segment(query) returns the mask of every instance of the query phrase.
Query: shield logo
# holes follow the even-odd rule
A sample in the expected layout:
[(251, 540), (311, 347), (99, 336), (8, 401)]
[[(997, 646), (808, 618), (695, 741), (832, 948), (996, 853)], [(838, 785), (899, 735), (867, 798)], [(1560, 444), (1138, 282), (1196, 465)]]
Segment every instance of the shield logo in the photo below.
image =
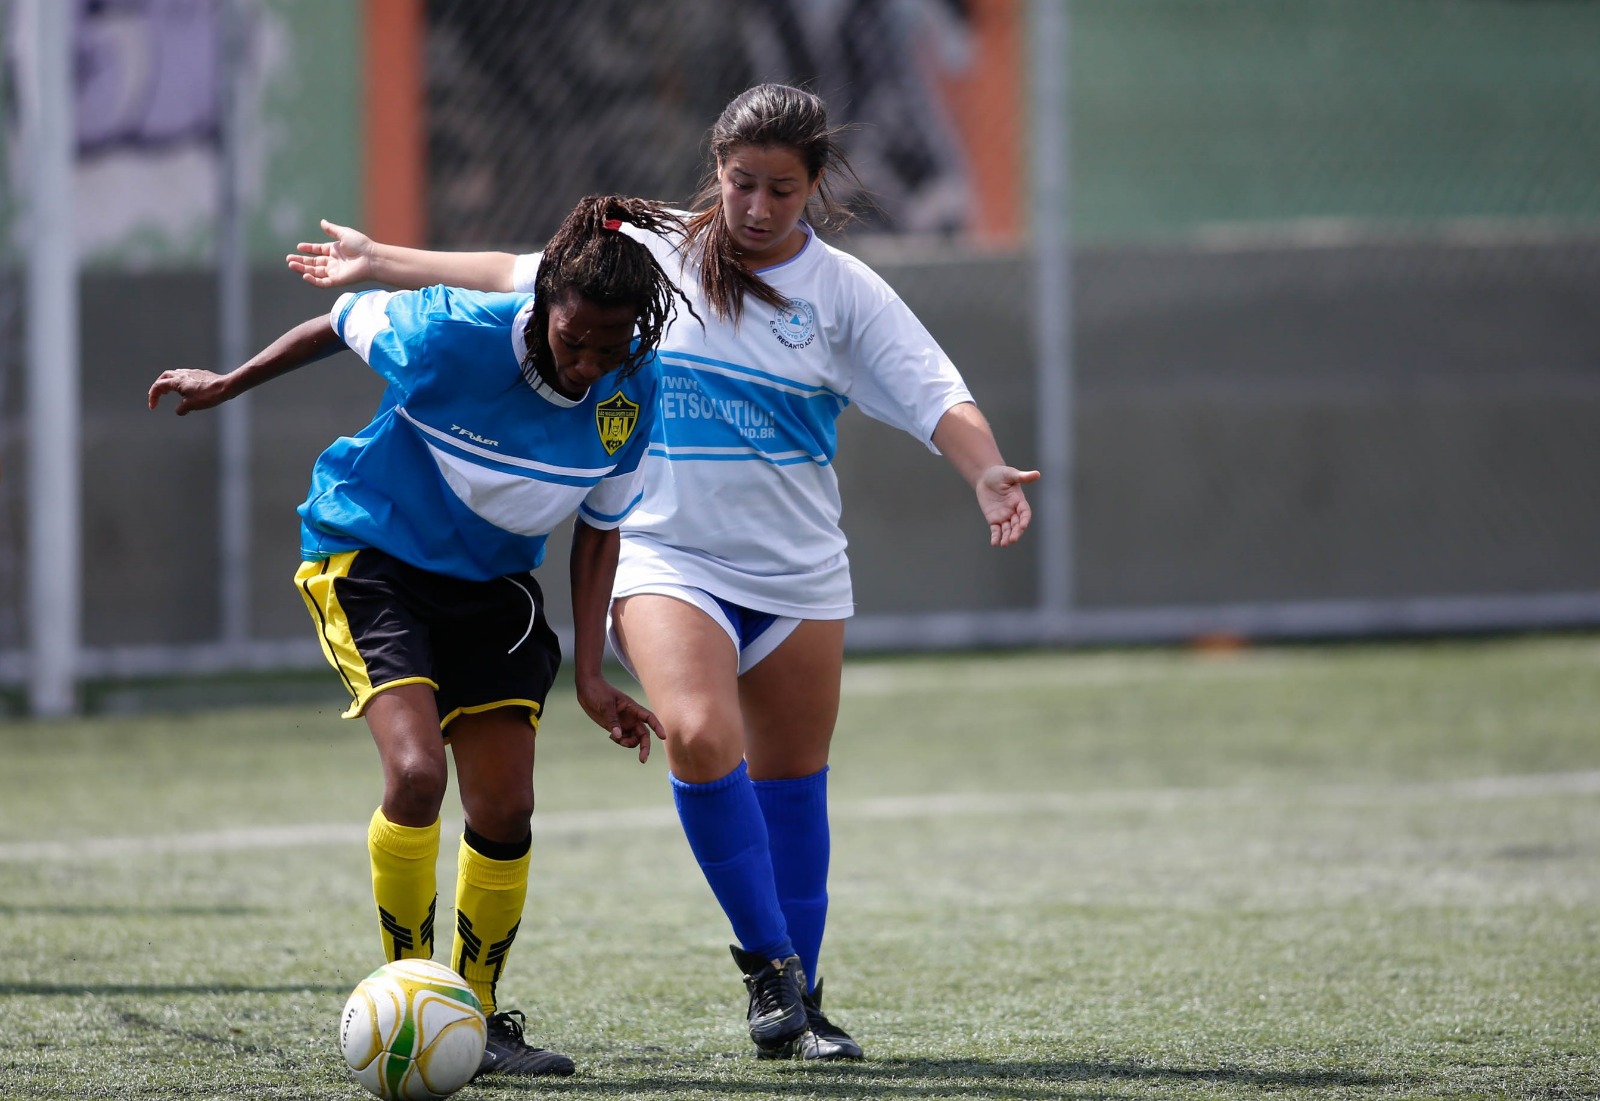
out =
[(639, 404), (628, 399), (620, 389), (613, 396), (594, 407), (599, 438), (609, 455), (614, 455), (630, 438), (637, 424), (640, 411)]

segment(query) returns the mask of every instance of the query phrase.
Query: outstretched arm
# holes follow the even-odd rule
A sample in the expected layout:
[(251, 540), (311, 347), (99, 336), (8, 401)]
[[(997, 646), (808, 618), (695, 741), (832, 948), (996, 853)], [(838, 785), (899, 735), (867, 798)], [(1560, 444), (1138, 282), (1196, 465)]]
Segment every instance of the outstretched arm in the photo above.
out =
[(178, 395), (176, 415), (212, 408), (260, 384), (294, 369), (327, 357), (346, 347), (325, 314), (302, 323), (284, 334), (244, 364), (227, 374), (218, 374), (207, 370), (183, 369), (163, 371), (148, 391), (148, 408), (155, 410), (162, 396), (169, 393)]
[(575, 683), (580, 704), (593, 721), (610, 733), (612, 741), (626, 748), (637, 748), (641, 764), (649, 758), (651, 732), (664, 739), (665, 733), (655, 714), (606, 681), (602, 669), (606, 616), (614, 582), (621, 536), (617, 529), (597, 529), (578, 519), (575, 523), (571, 552), (570, 569), (574, 638)]
[(312, 285), (330, 288), (371, 281), (409, 290), (440, 283), (457, 287), (488, 291), (511, 291), (515, 255), (503, 252), (448, 252), (417, 249), (375, 242), (361, 231), (324, 220), (320, 223), (331, 242), (299, 242), (296, 253), (287, 255), (285, 264)]
[(992, 546), (1005, 547), (1018, 541), (1031, 521), (1031, 510), (1022, 487), (1039, 479), (1040, 471), (1023, 471), (1005, 464), (989, 424), (975, 404), (965, 402), (952, 407), (942, 416), (931, 440), (974, 490), (981, 510), (989, 525)]

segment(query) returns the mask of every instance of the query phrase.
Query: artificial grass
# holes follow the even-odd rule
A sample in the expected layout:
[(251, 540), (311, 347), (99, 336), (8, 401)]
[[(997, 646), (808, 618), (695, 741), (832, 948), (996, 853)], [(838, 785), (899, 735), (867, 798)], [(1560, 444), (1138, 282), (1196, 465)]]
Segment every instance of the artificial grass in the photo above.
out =
[[(574, 1079), (473, 1082), (458, 1096), (606, 1098), (1558, 1098), (1592, 1096), (1600, 1082), (1600, 656), (1594, 637), (1276, 649), (1218, 657), (1168, 651), (923, 657), (850, 662), (831, 779), (835, 822), (830, 934), (824, 963), (830, 1013), (863, 1041), (870, 1060), (846, 1067), (761, 1063), (751, 1057), (725, 923), (700, 879), (671, 813), (661, 756), (642, 767), (586, 722), (560, 686), (540, 736), (533, 889), (501, 996), (528, 1014), (537, 1038), (579, 1061)], [(7, 1098), (362, 1098), (335, 1047), (335, 1021), (346, 994), (376, 962), (363, 839), (379, 778), (363, 725), (338, 720), (338, 704), (0, 726), (0, 929), (0, 1094)], [(447, 906), (453, 845), (445, 845), (440, 880)]]

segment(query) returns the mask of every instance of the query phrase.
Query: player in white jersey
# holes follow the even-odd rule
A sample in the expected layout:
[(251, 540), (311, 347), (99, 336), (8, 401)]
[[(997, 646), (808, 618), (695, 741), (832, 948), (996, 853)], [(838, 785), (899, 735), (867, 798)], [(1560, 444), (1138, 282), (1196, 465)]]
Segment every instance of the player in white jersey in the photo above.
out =
[(148, 391), (150, 408), (173, 393), (178, 415), (215, 406), (273, 377), (349, 347), (388, 382), (372, 423), (331, 445), (317, 460), (301, 515), (302, 563), (296, 577), (326, 655), (353, 697), (346, 718), (365, 717), (384, 769), (384, 796), (369, 825), (368, 845), (378, 929), (387, 959), (432, 958), (441, 808), (452, 755), (466, 824), (458, 849), (452, 964), (478, 995), (489, 1021), (481, 1074), (569, 1075), (570, 1058), (526, 1043), (522, 1013), (497, 1006), (496, 989), (520, 923), (529, 880), (535, 736), (561, 657), (535, 576), (549, 532), (576, 514), (571, 565), (577, 697), (587, 713), (616, 740), (647, 745), (656, 717), (603, 678), (604, 633), (622, 522), (641, 497), (642, 464), (658, 402), (655, 345), (674, 311), (675, 286), (649, 252), (620, 230), (625, 223), (656, 229), (681, 223), (657, 205), (617, 196), (581, 201), (553, 238), (527, 294), (484, 293), (437, 286), (406, 292), (371, 291), (341, 296), (330, 314), (298, 325), (235, 371), (174, 370), (162, 373)]
[[(674, 797), (687, 839), (740, 944), (732, 948), (749, 990), (748, 1028), (762, 1058), (860, 1059), (861, 1046), (822, 1013), (819, 962), (826, 914), (830, 844), (826, 792), (829, 749), (839, 703), (845, 620), (854, 609), (833, 462), (836, 418), (849, 404), (913, 434), (947, 458), (973, 488), (996, 548), (1015, 543), (1032, 518), (1022, 487), (1040, 475), (1008, 466), (956, 368), (897, 295), (868, 266), (819, 240), (803, 217), (813, 200), (826, 217), (843, 213), (828, 193), (830, 180), (849, 174), (820, 98), (789, 86), (762, 84), (732, 101), (710, 132), (713, 172), (684, 234), (638, 234), (679, 282), (703, 323), (680, 315), (663, 339), (661, 407), (646, 466), (645, 499), (625, 523), (610, 626), (613, 644), (640, 681), (663, 724)], [(433, 254), (378, 244), (352, 229), (323, 223), (334, 243), (303, 244), (288, 265), (319, 286), (376, 278), (406, 285), (438, 279), (504, 290), (524, 283), (539, 257), (494, 253)]]

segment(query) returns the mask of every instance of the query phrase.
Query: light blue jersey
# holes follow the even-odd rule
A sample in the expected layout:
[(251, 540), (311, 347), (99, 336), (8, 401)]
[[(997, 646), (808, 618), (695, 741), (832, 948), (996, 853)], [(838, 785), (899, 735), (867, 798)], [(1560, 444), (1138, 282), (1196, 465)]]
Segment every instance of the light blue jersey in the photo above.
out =
[(380, 549), (419, 568), (472, 581), (532, 570), (542, 562), (547, 535), (577, 512), (591, 527), (617, 527), (642, 498), (642, 465), (657, 408), (658, 368), (653, 356), (627, 381), (607, 373), (577, 402), (528, 382), (521, 369), (526, 350), (523, 331), (533, 304), (529, 294), (493, 294), (433, 287), (405, 292), (368, 291), (341, 296), (330, 314), (336, 334), (389, 383), (372, 422), (354, 436), (340, 438), (318, 457), (308, 498), (300, 507), (302, 556), (310, 560), (365, 547)]

